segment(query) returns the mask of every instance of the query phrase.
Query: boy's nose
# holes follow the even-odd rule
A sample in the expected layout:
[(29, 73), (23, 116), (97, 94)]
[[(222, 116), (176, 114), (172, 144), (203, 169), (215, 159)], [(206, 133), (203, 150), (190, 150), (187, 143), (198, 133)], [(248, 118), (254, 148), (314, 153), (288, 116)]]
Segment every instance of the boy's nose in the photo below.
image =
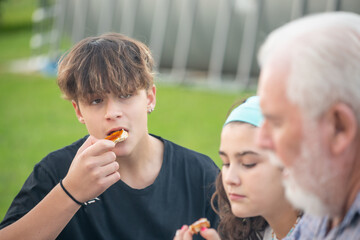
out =
[(118, 118), (122, 116), (122, 112), (121, 108), (119, 104), (112, 100), (108, 100), (106, 107), (106, 111), (105, 118), (108, 119), (114, 119)]

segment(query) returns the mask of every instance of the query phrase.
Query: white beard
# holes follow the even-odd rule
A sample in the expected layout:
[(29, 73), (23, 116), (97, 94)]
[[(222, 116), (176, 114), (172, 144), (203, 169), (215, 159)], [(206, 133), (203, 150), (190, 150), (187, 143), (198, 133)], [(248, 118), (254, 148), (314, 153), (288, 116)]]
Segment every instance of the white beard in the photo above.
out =
[(306, 190), (299, 186), (299, 185), (291, 174), (289, 173), (287, 178), (282, 180), (285, 188), (285, 194), (290, 203), (296, 208), (301, 210), (312, 215), (322, 216), (326, 216), (328, 214), (328, 210), (322, 202), (318, 196)]
[[(274, 154), (270, 152), (270, 162), (276, 166), (283, 169), (283, 174), (287, 176), (283, 178), (283, 183), (285, 190), (285, 194), (290, 203), (296, 208), (312, 215), (323, 216), (329, 214), (329, 210), (321, 200), (320, 196), (323, 194), (325, 189), (323, 183), (330, 178), (327, 177), (322, 178), (309, 169), (320, 163), (314, 163), (314, 161), (326, 161), (325, 155), (321, 151), (318, 145), (313, 141), (309, 141), (309, 139), (305, 139), (303, 143), (300, 155), (294, 162), (294, 166), (288, 169), (284, 169), (284, 166), (278, 157)], [(311, 186), (313, 190), (315, 183), (318, 190), (316, 194), (304, 188)], [(301, 180), (301, 184), (297, 181), (293, 170), (296, 169), (298, 176)], [(330, 166), (323, 166), (320, 166), (326, 169)]]

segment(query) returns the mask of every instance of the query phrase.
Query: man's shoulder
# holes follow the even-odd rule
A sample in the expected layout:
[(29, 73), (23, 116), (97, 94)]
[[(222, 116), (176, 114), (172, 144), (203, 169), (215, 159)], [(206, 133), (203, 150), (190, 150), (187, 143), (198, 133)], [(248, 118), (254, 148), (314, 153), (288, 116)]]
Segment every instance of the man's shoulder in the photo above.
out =
[(329, 221), (329, 216), (324, 217), (314, 216), (309, 214), (305, 214), (302, 218), (298, 225), (295, 229), (293, 233), (290, 237), (284, 238), (287, 240), (300, 240), (325, 239), (358, 239), (358, 236), (360, 236), (360, 192), (355, 201), (343, 220), (339, 225), (327, 233), (327, 228)]
[(311, 216), (313, 215), (304, 214), (297, 225), (292, 233), (283, 240), (313, 240), (320, 227), (321, 223), (323, 219), (319, 217)]

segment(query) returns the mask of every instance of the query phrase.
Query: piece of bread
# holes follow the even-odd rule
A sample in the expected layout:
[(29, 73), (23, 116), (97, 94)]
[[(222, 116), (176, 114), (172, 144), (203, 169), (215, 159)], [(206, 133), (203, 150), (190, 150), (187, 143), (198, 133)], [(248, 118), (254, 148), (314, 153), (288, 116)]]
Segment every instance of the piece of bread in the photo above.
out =
[(114, 132), (105, 138), (105, 139), (113, 141), (115, 143), (121, 142), (128, 138), (128, 132), (122, 129), (118, 131), (116, 131)]
[(210, 223), (206, 218), (202, 218), (200, 219), (189, 226), (190, 231), (194, 234), (195, 234), (199, 233), (201, 229), (205, 227), (208, 228), (210, 227)]

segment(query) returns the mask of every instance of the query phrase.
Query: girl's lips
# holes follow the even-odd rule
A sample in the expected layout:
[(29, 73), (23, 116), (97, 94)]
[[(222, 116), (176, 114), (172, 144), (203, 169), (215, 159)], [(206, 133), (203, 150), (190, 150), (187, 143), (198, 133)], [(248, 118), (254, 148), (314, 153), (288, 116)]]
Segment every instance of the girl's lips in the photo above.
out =
[(230, 193), (229, 196), (229, 200), (234, 201), (239, 201), (245, 199), (246, 197), (247, 196), (238, 194), (232, 193)]

